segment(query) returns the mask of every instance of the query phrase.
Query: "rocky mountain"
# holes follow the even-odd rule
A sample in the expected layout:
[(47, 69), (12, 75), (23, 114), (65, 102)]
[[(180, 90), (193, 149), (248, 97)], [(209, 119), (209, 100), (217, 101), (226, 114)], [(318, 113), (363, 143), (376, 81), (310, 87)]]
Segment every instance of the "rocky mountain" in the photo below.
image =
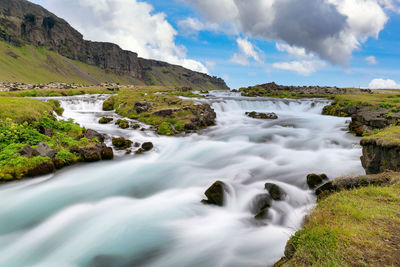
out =
[(118, 45), (112, 43), (100, 42), (95, 42), (84, 40), (82, 34), (69, 25), (66, 21), (58, 17), (40, 6), (25, 0), (0, 0), (0, 40), (6, 41), (14, 46), (23, 46), (27, 44), (37, 47), (47, 47), (51, 50), (69, 59), (78, 61), (104, 69), (108, 72), (122, 76), (129, 77), (132, 83), (142, 83), (150, 85), (172, 85), (191, 86), (195, 88), (200, 88), (229, 89), (222, 79), (205, 74), (192, 71), (182, 67), (158, 61), (145, 59), (138, 57), (137, 53), (121, 49)]

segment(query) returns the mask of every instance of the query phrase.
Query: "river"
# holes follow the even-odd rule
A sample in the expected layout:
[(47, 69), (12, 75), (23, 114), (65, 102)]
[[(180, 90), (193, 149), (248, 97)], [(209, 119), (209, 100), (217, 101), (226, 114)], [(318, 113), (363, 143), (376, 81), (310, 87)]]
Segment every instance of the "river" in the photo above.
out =
[[(0, 207), (0, 266), (14, 267), (27, 266), (143, 266), (234, 267), (271, 266), (282, 257), (286, 241), (300, 227), (305, 216), (315, 204), (315, 197), (306, 184), (306, 175), (310, 173), (325, 173), (332, 178), (340, 175), (364, 173), (360, 163), (361, 150), (358, 139), (346, 132), (349, 119), (321, 115), (322, 108), (328, 104), (327, 100), (292, 100), (261, 98), (251, 99), (232, 93), (215, 91), (211, 96), (201, 100), (211, 104), (217, 114), (217, 125), (197, 133), (178, 137), (159, 136), (148, 130), (122, 130), (112, 124), (102, 125), (96, 123), (101, 116), (117, 116), (111, 112), (101, 111), (101, 105), (106, 96), (79, 96), (58, 98), (65, 110), (64, 117), (73, 119), (84, 126), (112, 136), (123, 136), (135, 142), (152, 141), (155, 146), (154, 150), (142, 155), (127, 155), (123, 152), (117, 152), (114, 160), (71, 166), (53, 174), (33, 179), (8, 184), (0, 186), (0, 193), (3, 203)], [(267, 182), (275, 183), (287, 192), (285, 201), (273, 201), (267, 220), (255, 220), (251, 208), (256, 195), (266, 193), (263, 185)], [(220, 207), (200, 203), (206, 189), (217, 180), (225, 182), (229, 188), (225, 205)], [(279, 116), (279, 120), (258, 120), (245, 116), (245, 111), (274, 112)]]

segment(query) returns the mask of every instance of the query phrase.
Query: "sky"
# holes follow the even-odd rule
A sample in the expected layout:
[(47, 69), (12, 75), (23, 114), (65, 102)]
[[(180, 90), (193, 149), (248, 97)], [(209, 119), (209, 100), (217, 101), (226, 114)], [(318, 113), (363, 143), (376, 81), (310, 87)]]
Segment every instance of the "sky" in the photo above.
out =
[(124, 49), (136, 52), (142, 57), (166, 61), (173, 64), (179, 64), (187, 68), (223, 78), (231, 88), (236, 88), (274, 81), (279, 84), (288, 85), (323, 85), (343, 87), (386, 88), (400, 88), (400, 0), (32, 0), (69, 22), (75, 28), (83, 34), (85, 39), (96, 41), (104, 41), (116, 43)]

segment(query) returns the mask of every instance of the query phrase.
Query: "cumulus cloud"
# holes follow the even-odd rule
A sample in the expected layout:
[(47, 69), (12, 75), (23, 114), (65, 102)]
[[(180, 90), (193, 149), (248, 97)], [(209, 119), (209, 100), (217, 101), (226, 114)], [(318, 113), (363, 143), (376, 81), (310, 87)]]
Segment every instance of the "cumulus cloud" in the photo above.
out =
[(370, 37), (378, 37), (379, 33), (383, 28), (388, 19), (385, 10), (391, 8), (392, 0), (305, 0), (301, 1), (295, 0), (257, 0), (253, 1), (243, 0), (180, 0), (193, 6), (203, 15), (205, 20), (212, 23), (217, 23), (221, 25), (230, 23), (246, 36), (278, 41), (286, 43), (292, 47), (304, 48), (307, 53), (312, 53), (335, 64), (347, 65), (351, 57), (353, 51), (360, 48), (361, 43), (365, 42)]
[(297, 46), (291, 46), (287, 44), (281, 43), (276, 43), (276, 47), (278, 51), (287, 53), (291, 56), (297, 58), (313, 58), (316, 56), (312, 54), (307, 52), (305, 48), (295, 47)]
[(52, 0), (45, 2), (45, 7), (60, 16), (64, 18), (82, 33), (86, 39), (97, 41), (103, 41), (116, 43), (124, 49), (136, 52), (142, 57), (166, 61), (173, 64), (178, 64), (190, 69), (206, 73), (208, 72), (207, 68), (201, 63), (186, 57), (186, 47), (175, 44), (175, 39), (177, 32), (172, 25), (168, 22), (165, 14), (155, 12), (153, 6), (147, 3), (136, 0), (77, 0), (73, 1), (65, 0)]
[(320, 60), (298, 60), (300, 61), (281, 62), (273, 63), (272, 65), (274, 68), (284, 70), (293, 71), (301, 75), (308, 76), (317, 71), (325, 67), (326, 63)]
[(388, 79), (376, 78), (378, 79), (374, 79), (369, 83), (368, 88), (373, 89), (400, 89), (400, 84), (394, 81), (395, 80)]
[(262, 61), (258, 51), (259, 49), (254, 46), (247, 38), (242, 38), (240, 37), (236, 39), (236, 41), (238, 46), (239, 52), (234, 54), (231, 59), (231, 62), (242, 65), (249, 65), (251, 59), (259, 63), (262, 63)]
[(366, 61), (368, 65), (377, 65), (378, 63), (377, 58), (376, 60), (375, 56), (367, 56), (369, 57), (365, 57), (365, 61)]
[(214, 23), (204, 23), (199, 20), (200, 19), (194, 18), (186, 18), (186, 19), (178, 21), (178, 25), (181, 31), (184, 35), (194, 35), (198, 34), (198, 32), (206, 30), (214, 31), (218, 31), (219, 27), (218, 24)]

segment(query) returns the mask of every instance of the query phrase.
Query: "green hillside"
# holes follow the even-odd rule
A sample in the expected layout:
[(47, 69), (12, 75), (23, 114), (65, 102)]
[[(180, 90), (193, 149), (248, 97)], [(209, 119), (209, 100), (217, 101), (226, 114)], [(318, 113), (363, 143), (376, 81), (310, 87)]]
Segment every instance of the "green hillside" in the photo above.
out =
[(131, 78), (109, 73), (103, 69), (64, 57), (59, 54), (52, 51), (45, 47), (37, 47), (29, 45), (18, 47), (0, 40), (0, 81), (34, 83), (47, 83), (55, 81), (69, 83), (92, 84), (98, 84), (104, 82), (117, 82), (123, 84), (137, 84), (138, 82)]

